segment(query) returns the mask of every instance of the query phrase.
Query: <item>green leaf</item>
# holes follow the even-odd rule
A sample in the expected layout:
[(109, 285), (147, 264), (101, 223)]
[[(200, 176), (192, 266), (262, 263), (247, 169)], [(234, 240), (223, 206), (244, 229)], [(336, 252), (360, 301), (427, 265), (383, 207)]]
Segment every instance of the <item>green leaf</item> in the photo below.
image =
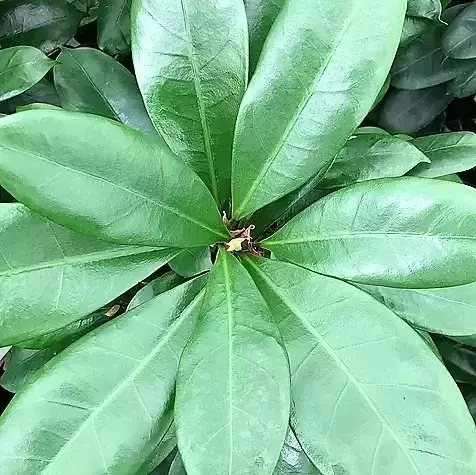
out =
[(110, 55), (123, 54), (129, 53), (131, 49), (131, 26), (130, 22), (131, 10), (131, 0), (99, 0), (98, 21), (98, 47)]
[(171, 466), (168, 475), (187, 475), (181, 456), (177, 453)]
[(183, 247), (204, 246), (227, 238), (227, 232), (209, 192), (193, 171), (174, 157), (165, 145), (118, 123), (98, 116), (63, 111), (33, 110), (3, 118), (0, 124), (0, 184), (17, 199), (36, 211), (58, 223), (80, 232), (113, 242), (157, 246)]
[(93, 312), (86, 317), (75, 321), (61, 328), (29, 340), (24, 340), (16, 343), (16, 347), (27, 349), (45, 349), (60, 346), (65, 347), (104, 323), (110, 320), (114, 315), (110, 314), (111, 310), (119, 310), (118, 306), (107, 305)]
[(204, 247), (202, 248), (193, 248), (184, 250), (177, 256), (169, 262), (169, 265), (173, 271), (184, 277), (192, 277), (211, 269), (213, 265), (211, 260), (210, 247)]
[(274, 472), (273, 475), (321, 475), (321, 472), (312, 464), (296, 437), (291, 427), (289, 428), (286, 436), (285, 443), (282, 449), (281, 454)]
[(132, 34), (134, 65), (139, 85), (151, 119), (172, 150), (195, 170), (210, 189), (217, 203), (222, 204), (230, 195), (231, 154), (234, 126), (247, 81), (248, 49), (246, 14), (242, 0), (180, 0), (134, 0), (132, 16), (133, 22)]
[(31, 110), (43, 109), (52, 110), (61, 110), (61, 107), (46, 103), (33, 103), (26, 105), (18, 106), (17, 111), (17, 112), (21, 112)]
[(173, 396), (179, 356), (194, 326), (201, 299), (198, 293), (203, 286), (205, 279), (199, 278), (163, 294), (89, 334), (68, 348), (42, 368), (19, 394), (3, 415), (0, 424), (0, 457), (3, 475), (37, 475), (41, 473), (69, 474), (73, 465), (76, 475), (106, 474), (129, 475), (139, 468), (163, 438), (172, 423)]
[(401, 133), (412, 134), (422, 129), (429, 124), (441, 114), (452, 100), (452, 96), (447, 94), (448, 85), (442, 84), (433, 87), (415, 90), (406, 90), (392, 89), (380, 104), (376, 111), (372, 113), (372, 120), (378, 125), (391, 133)]
[(232, 188), (234, 219), (242, 218), (298, 188), (327, 167), (371, 108), (386, 78), (399, 41), (406, 2), (402, 0), (342, 0), (338, 2), (314, 0), (288, 0), (270, 31), (256, 71), (252, 78), (240, 108), (236, 126), (233, 155)]
[(412, 143), (426, 155), (430, 159), (431, 163), (422, 163), (408, 173), (411, 175), (425, 177), (439, 177), (468, 170), (476, 166), (476, 134), (469, 132), (456, 132), (420, 137), (413, 140)]
[(453, 377), (458, 383), (475, 385), (476, 379), (476, 349), (466, 346), (462, 344), (446, 338), (438, 338), (436, 341), (437, 347), (443, 359), (445, 365)]
[(427, 289), (407, 288), (394, 288), (366, 285), (358, 285), (363, 289), (381, 302), (412, 325), (430, 332), (457, 337), (470, 336), (476, 334), (476, 282), (464, 285), (451, 287)]
[(463, 72), (457, 75), (454, 80), (449, 83), (448, 87), (448, 93), (458, 98), (462, 98), (476, 94), (476, 71), (475, 62), (471, 61), (472, 64), (468, 67), (469, 70)]
[(38, 49), (28, 46), (19, 46), (15, 47), (0, 50), (0, 101), (6, 100), (27, 90), (41, 79), (53, 65), (54, 61), (51, 60)]
[(458, 59), (467, 59), (476, 58), (476, 30), (475, 26), (476, 14), (476, 4), (471, 3), (459, 13), (446, 30), (442, 40), (443, 49), (448, 56)]
[(153, 470), (168, 463), (168, 460), (173, 458), (177, 443), (176, 436), (175, 426), (173, 422), (167, 432), (154, 450), (152, 455), (144, 462), (140, 468), (134, 475), (144, 475), (161, 474), (168, 475), (168, 468), (164, 472)]
[(326, 196), (296, 217), (274, 235), (262, 242), (262, 246), (270, 250), (280, 259), (292, 262), (317, 272), (360, 283), (393, 287), (420, 288), (456, 286), (476, 281), (476, 190), (466, 186), (441, 180), (407, 177), (402, 178), (375, 180), (356, 184)]
[(47, 53), (64, 44), (70, 40), (76, 32), (84, 15), (65, 0), (2, 0), (0, 4), (0, 47), (5, 48), (20, 45), (27, 45), (36, 47)]
[(46, 103), (51, 105), (60, 106), (59, 98), (53, 85), (47, 80), (43, 78), (37, 83), (23, 93), (3, 102), (0, 102), (0, 112), (7, 114), (15, 113), (19, 107), (26, 106), (33, 103)]
[(118, 296), (163, 265), (176, 254), (175, 250), (133, 246), (120, 246), (96, 240), (57, 225), (33, 213), (19, 203), (0, 204), (0, 280), (0, 346), (16, 343), (38, 337), (63, 328), (89, 314)]
[(184, 282), (184, 278), (174, 272), (168, 272), (151, 281), (136, 293), (127, 306), (127, 310), (130, 310), (148, 301), (158, 295), (169, 290), (170, 290)]
[(54, 70), (55, 85), (63, 108), (74, 111), (95, 114), (117, 120), (146, 134), (159, 138), (148, 116), (134, 76), (122, 65), (106, 54), (91, 48), (84, 48), (70, 49), (64, 48), (58, 58)]
[(407, 13), (408, 16), (416, 17), (427, 18), (431, 20), (439, 20), (440, 16), (442, 12), (442, 6), (440, 0), (408, 0)]
[(351, 138), (337, 156), (332, 166), (319, 184), (319, 188), (328, 189), (346, 186), (355, 183), (372, 179), (403, 176), (419, 163), (431, 161), (411, 143), (389, 135), (375, 134), (361, 134)]
[(210, 276), (196, 328), (182, 355), (179, 367), (175, 411), (179, 449), (189, 475), (212, 473), (233, 475), (252, 474), (268, 475), (272, 473), (278, 459), (288, 426), (290, 402), (288, 363), (278, 330), (266, 305), (248, 274), (235, 257), (221, 249)]
[(366, 126), (362, 127), (359, 127), (354, 131), (353, 136), (365, 134), (373, 134), (386, 135), (386, 136), (390, 135), (387, 131), (381, 128), (372, 126)]
[(432, 23), (427, 20), (422, 18), (406, 16), (404, 21), (400, 43), (400, 47), (404, 47), (411, 43), (414, 39), (420, 36), (428, 27)]
[(345, 282), (314, 273), (290, 264), (263, 259), (248, 259), (245, 263), (275, 317), (286, 345), (290, 361), (294, 410), (291, 422), (299, 441), (315, 465), (325, 474), (340, 473), (348, 475), (374, 474), (401, 475), (419, 475), (432, 473), (470, 475), (475, 472), (476, 431), (463, 399), (451, 377), (421, 337), (389, 310), (368, 295)]
[(17, 393), (35, 373), (47, 362), (59, 353), (59, 349), (51, 349), (33, 350), (17, 348), (12, 348), (9, 358), (5, 366), (5, 372), (0, 378), (0, 385), (11, 393)]
[(373, 110), (383, 99), (387, 93), (391, 84), (391, 74), (388, 74), (386, 79), (377, 96), (372, 106)]
[(445, 175), (437, 178), (442, 180), (454, 182), (461, 184), (464, 184), (463, 180), (456, 174), (452, 174), (450, 175)]
[(250, 57), (250, 73), (254, 72), (265, 41), (270, 30), (279, 13), (284, 6), (285, 0), (244, 0), (248, 22)]
[(66, 0), (71, 4), (80, 11), (85, 14), (85, 15), (81, 22), (81, 26), (86, 25), (96, 20), (99, 6), (99, 0)]

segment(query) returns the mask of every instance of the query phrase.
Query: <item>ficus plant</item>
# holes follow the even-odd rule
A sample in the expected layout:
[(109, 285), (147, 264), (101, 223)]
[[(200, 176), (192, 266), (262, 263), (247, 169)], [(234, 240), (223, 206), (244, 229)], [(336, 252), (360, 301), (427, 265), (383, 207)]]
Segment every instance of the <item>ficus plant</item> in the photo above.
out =
[[(0, 474), (20, 475), (148, 475), (165, 459), (173, 459), (169, 474), (210, 475), (325, 474), (344, 475), (473, 475), (476, 470), (476, 428), (464, 400), (427, 332), (433, 332), (470, 344), (475, 341), (476, 235), (476, 191), (447, 176), (476, 165), (476, 137), (469, 132), (414, 138), (360, 126), (384, 86), (400, 40), (407, 4), (406, 0), (288, 0), (277, 14), (249, 80), (249, 49), (254, 51), (243, 0), (134, 0), (132, 7), (132, 48), (138, 91), (129, 72), (102, 53), (90, 49), (62, 50), (52, 69), (62, 108), (37, 103), (0, 119), (0, 183), (18, 202), (0, 204), (0, 346), (15, 346), (4, 379), (18, 392), (0, 420)], [(109, 303), (168, 263), (177, 273), (165, 273), (139, 291), (121, 316)], [(39, 370), (22, 382), (10, 371), (27, 364)]]

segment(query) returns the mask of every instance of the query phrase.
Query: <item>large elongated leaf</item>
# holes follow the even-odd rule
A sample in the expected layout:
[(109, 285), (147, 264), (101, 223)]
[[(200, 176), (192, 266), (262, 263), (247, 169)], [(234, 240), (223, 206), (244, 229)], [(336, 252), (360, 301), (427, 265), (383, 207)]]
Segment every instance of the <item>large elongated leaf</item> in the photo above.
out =
[(160, 250), (148, 247), (130, 246), (121, 246), (96, 240), (57, 225), (33, 213), (20, 204), (1, 204), (0, 212), (0, 346), (35, 338), (64, 327), (104, 305), (118, 296), (163, 265), (175, 255), (176, 251), (168, 249)]
[(191, 165), (207, 185), (218, 203), (223, 203), (230, 193), (231, 153), (234, 125), (247, 80), (248, 55), (246, 14), (242, 0), (135, 0), (132, 13), (133, 25), (132, 29), (134, 64), (139, 85), (152, 121), (171, 148), (178, 156)]
[(213, 473), (235, 475), (255, 474), (266, 475), (272, 474), (285, 438), (289, 416), (289, 377), (287, 360), (277, 328), (263, 300), (247, 272), (232, 255), (220, 250), (217, 262), (211, 273), (196, 329), (185, 349), (180, 362), (177, 384), (175, 415), (179, 447), (188, 475), (196, 475)]
[(388, 135), (374, 134), (360, 134), (350, 139), (339, 153), (329, 171), (318, 185), (322, 189), (336, 188), (367, 180), (381, 178), (399, 177), (404, 175), (419, 163), (430, 161), (421, 151), (409, 142)]
[(98, 21), (98, 46), (110, 55), (123, 54), (130, 52), (131, 46), (131, 27), (130, 23), (131, 7), (131, 0), (99, 0)]
[(476, 13), (476, 5), (472, 2), (470, 5), (463, 9), (446, 30), (442, 43), (445, 53), (452, 58), (461, 59), (465, 59), (476, 58), (476, 31), (475, 27)]
[(34, 46), (45, 52), (50, 52), (55, 48), (68, 42), (74, 35), (84, 14), (64, 0), (2, 0), (0, 4), (0, 47), (6, 48), (11, 46), (24, 45)]
[(62, 107), (69, 110), (95, 114), (117, 120), (133, 128), (158, 138), (157, 133), (148, 116), (134, 76), (122, 65), (106, 54), (92, 48), (79, 48), (75, 49), (63, 49), (57, 60), (54, 70), (55, 85), (60, 98)]
[(283, 7), (285, 0), (244, 0), (248, 23), (249, 37), (250, 59), (250, 72), (253, 73), (256, 67), (262, 49), (265, 41), (270, 30), (279, 13)]
[(464, 285), (452, 287), (428, 289), (404, 289), (364, 285), (360, 287), (376, 298), (393, 311), (413, 325), (424, 330), (445, 335), (462, 337), (476, 335), (476, 282)]
[(327, 167), (371, 108), (386, 78), (397, 47), (402, 27), (406, 2), (402, 0), (343, 0), (338, 2), (314, 0), (289, 0), (285, 4), (269, 34), (256, 71), (245, 94), (237, 121), (233, 154), (232, 190), (234, 218), (241, 218), (296, 189)]
[(412, 143), (426, 155), (430, 159), (431, 163), (421, 163), (408, 173), (411, 175), (425, 177), (439, 177), (468, 170), (476, 166), (476, 134), (469, 132), (456, 132), (450, 133), (426, 136), (414, 139)]
[(129, 475), (137, 470), (167, 432), (172, 422), (173, 395), (178, 358), (193, 328), (201, 299), (197, 294), (205, 282), (202, 277), (176, 288), (131, 311), (75, 343), (47, 364), (19, 394), (0, 421), (0, 460), (3, 475), (67, 474), (73, 466), (77, 475), (103, 475), (107, 473), (118, 475)]
[(277, 256), (318, 272), (361, 283), (408, 288), (444, 287), (464, 284), (476, 281), (476, 190), (456, 183), (420, 178), (404, 177), (402, 178), (377, 180), (360, 183), (328, 195), (301, 213), (275, 234), (261, 244)]
[(25, 91), (39, 81), (53, 65), (54, 61), (51, 60), (39, 50), (33, 47), (25, 46), (17, 46), (0, 51), (0, 102), (8, 99)]
[(451, 377), (421, 337), (390, 311), (367, 294), (344, 282), (314, 273), (290, 264), (261, 259), (247, 259), (245, 263), (266, 300), (278, 324), (290, 358), (294, 413), (291, 422), (297, 436), (310, 458), (324, 474), (343, 473), (347, 475), (377, 474), (400, 475), (446, 474), (471, 475), (475, 472), (476, 430), (460, 393)]
[(98, 116), (53, 110), (31, 110), (4, 118), (0, 124), (0, 183), (16, 198), (50, 219), (75, 230), (114, 242), (157, 246), (190, 247), (211, 244), (216, 241), (226, 239), (227, 233), (211, 195), (195, 173), (174, 157), (165, 145), (118, 123)]

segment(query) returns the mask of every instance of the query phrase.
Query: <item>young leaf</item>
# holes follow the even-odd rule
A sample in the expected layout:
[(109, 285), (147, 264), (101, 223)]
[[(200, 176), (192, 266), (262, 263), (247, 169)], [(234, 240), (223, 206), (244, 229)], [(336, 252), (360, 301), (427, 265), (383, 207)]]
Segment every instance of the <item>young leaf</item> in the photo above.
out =
[(0, 101), (6, 100), (27, 90), (41, 79), (48, 71), (53, 66), (54, 62), (47, 57), (39, 50), (33, 47), (25, 46), (19, 46), (15, 47), (0, 50)]
[(443, 49), (448, 56), (457, 59), (467, 59), (476, 58), (476, 31), (475, 27), (476, 13), (476, 4), (472, 3), (462, 10), (446, 30), (442, 42)]
[(393, 287), (414, 288), (445, 287), (465, 284), (476, 280), (476, 190), (466, 186), (441, 180), (407, 177), (402, 178), (375, 180), (356, 184), (326, 196), (297, 216), (275, 234), (261, 243), (264, 247), (270, 250), (279, 258), (321, 273), (360, 283)]
[(268, 34), (279, 13), (283, 7), (285, 0), (244, 0), (248, 23), (250, 56), (250, 72), (253, 73), (255, 71), (258, 60)]
[(0, 204), (0, 280), (0, 346), (36, 338), (62, 328), (92, 312), (117, 297), (139, 281), (163, 265), (175, 255), (177, 251), (168, 249), (162, 250), (146, 247), (116, 245), (96, 240), (57, 225), (33, 213), (21, 204)]
[(246, 15), (243, 0), (137, 0), (133, 4), (132, 21), (132, 36), (134, 64), (139, 85), (151, 119), (172, 150), (193, 168), (208, 186), (217, 202), (221, 205), (230, 195), (231, 152), (234, 127), (238, 110), (247, 82), (248, 51)]
[(179, 449), (189, 475), (212, 473), (235, 475), (258, 473), (262, 475), (272, 474), (280, 453), (288, 426), (290, 401), (288, 363), (278, 330), (266, 305), (247, 272), (232, 255), (221, 249), (217, 261), (210, 275), (197, 326), (182, 355), (177, 378), (175, 413)]
[(412, 134), (422, 129), (429, 124), (443, 112), (448, 105), (454, 98), (447, 93), (448, 86), (445, 83), (440, 85), (428, 88), (415, 90), (406, 90), (392, 89), (378, 107), (372, 114), (372, 119), (378, 125), (392, 133), (401, 133)]
[(192, 277), (211, 269), (213, 265), (211, 260), (210, 247), (204, 247), (202, 248), (196, 248), (186, 249), (169, 262), (169, 265), (173, 271), (184, 277)]
[(419, 149), (430, 159), (431, 163), (421, 163), (408, 173), (409, 175), (425, 177), (439, 177), (468, 170), (476, 166), (476, 134), (469, 132), (455, 132), (450, 133), (426, 136), (417, 138), (412, 141), (413, 145)]
[(184, 283), (185, 279), (174, 272), (168, 272), (151, 281), (136, 293), (127, 306), (127, 310), (130, 310), (148, 301), (158, 295), (172, 289), (178, 285)]
[(406, 2), (402, 0), (347, 0), (322, 2), (318, 0), (288, 0), (269, 33), (256, 71), (252, 78), (240, 108), (234, 140), (232, 181), (233, 215), (235, 219), (242, 218), (296, 189), (327, 167), (371, 108), (385, 80), (397, 48), (402, 26)]
[(336, 468), (347, 475), (377, 474), (398, 475), (417, 475), (434, 473), (468, 475), (475, 472), (476, 431), (458, 388), (443, 366), (420, 336), (394, 314), (367, 294), (344, 282), (308, 271), (291, 264), (268, 260), (247, 258), (245, 264), (270, 307), (285, 341), (290, 360), (294, 409), (291, 423), (300, 442), (316, 466), (325, 474), (337, 473)]
[(360, 288), (366, 291), (408, 322), (413, 326), (431, 332), (451, 336), (470, 336), (476, 334), (476, 283), (472, 282), (466, 285), (442, 288), (425, 289), (395, 288), (366, 285), (359, 285)]
[(419, 163), (430, 161), (420, 150), (410, 143), (389, 135), (373, 134), (362, 134), (350, 138), (344, 147), (337, 156), (333, 164), (318, 186), (322, 189), (329, 189), (347, 186), (351, 184), (372, 179), (383, 178), (399, 177), (404, 175)]
[(408, 0), (407, 13), (408, 16), (426, 18), (432, 20), (439, 20), (440, 16), (442, 12), (442, 6), (440, 0)]
[(58, 57), (54, 70), (55, 85), (60, 98), (62, 107), (69, 110), (94, 114), (115, 119), (135, 129), (159, 139), (158, 135), (148, 116), (134, 76), (122, 65), (106, 54), (94, 49), (88, 48), (69, 49), (65, 48)]
[(128, 475), (135, 472), (163, 438), (171, 424), (173, 397), (178, 358), (194, 326), (201, 299), (198, 294), (205, 280), (200, 278), (161, 295), (93, 332), (72, 345), (42, 368), (19, 394), (0, 421), (0, 460), (3, 475), (37, 475), (41, 473), (69, 474), (72, 466), (77, 475), (105, 474)]
[(51, 349), (33, 350), (17, 348), (11, 348), (10, 355), (4, 373), (0, 378), (0, 385), (8, 391), (12, 393), (17, 393), (36, 372), (47, 362), (59, 353), (60, 349)]
[(47, 53), (64, 44), (70, 40), (76, 32), (84, 14), (64, 0), (2, 0), (0, 4), (0, 47), (5, 48), (20, 45), (27, 45), (36, 47)]
[(14, 196), (32, 209), (65, 226), (83, 233), (121, 244), (137, 244), (154, 246), (191, 247), (210, 244), (227, 238), (227, 232), (211, 195), (195, 173), (174, 157), (168, 148), (157, 141), (114, 121), (93, 115), (51, 110), (33, 110), (6, 117), (0, 123), (0, 183)]
[(131, 0), (99, 0), (98, 21), (98, 47), (111, 55), (124, 54), (129, 53), (131, 49), (131, 27), (130, 23), (131, 9)]

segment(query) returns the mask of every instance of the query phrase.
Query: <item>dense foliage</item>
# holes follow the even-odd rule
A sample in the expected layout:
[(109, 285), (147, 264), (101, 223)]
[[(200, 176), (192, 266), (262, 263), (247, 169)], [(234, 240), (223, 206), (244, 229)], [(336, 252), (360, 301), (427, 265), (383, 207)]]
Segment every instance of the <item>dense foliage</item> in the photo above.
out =
[(476, 3), (453, 5), (433, 0), (136, 0), (0, 0), (0, 135), (0, 359), (5, 366), (0, 385), (16, 395), (0, 418), (0, 475), (210, 475), (376, 475), (475, 475), (476, 466), (476, 340), (476, 192), (456, 175), (476, 167), (476, 134), (451, 127), (441, 114), (452, 100), (476, 94)]

